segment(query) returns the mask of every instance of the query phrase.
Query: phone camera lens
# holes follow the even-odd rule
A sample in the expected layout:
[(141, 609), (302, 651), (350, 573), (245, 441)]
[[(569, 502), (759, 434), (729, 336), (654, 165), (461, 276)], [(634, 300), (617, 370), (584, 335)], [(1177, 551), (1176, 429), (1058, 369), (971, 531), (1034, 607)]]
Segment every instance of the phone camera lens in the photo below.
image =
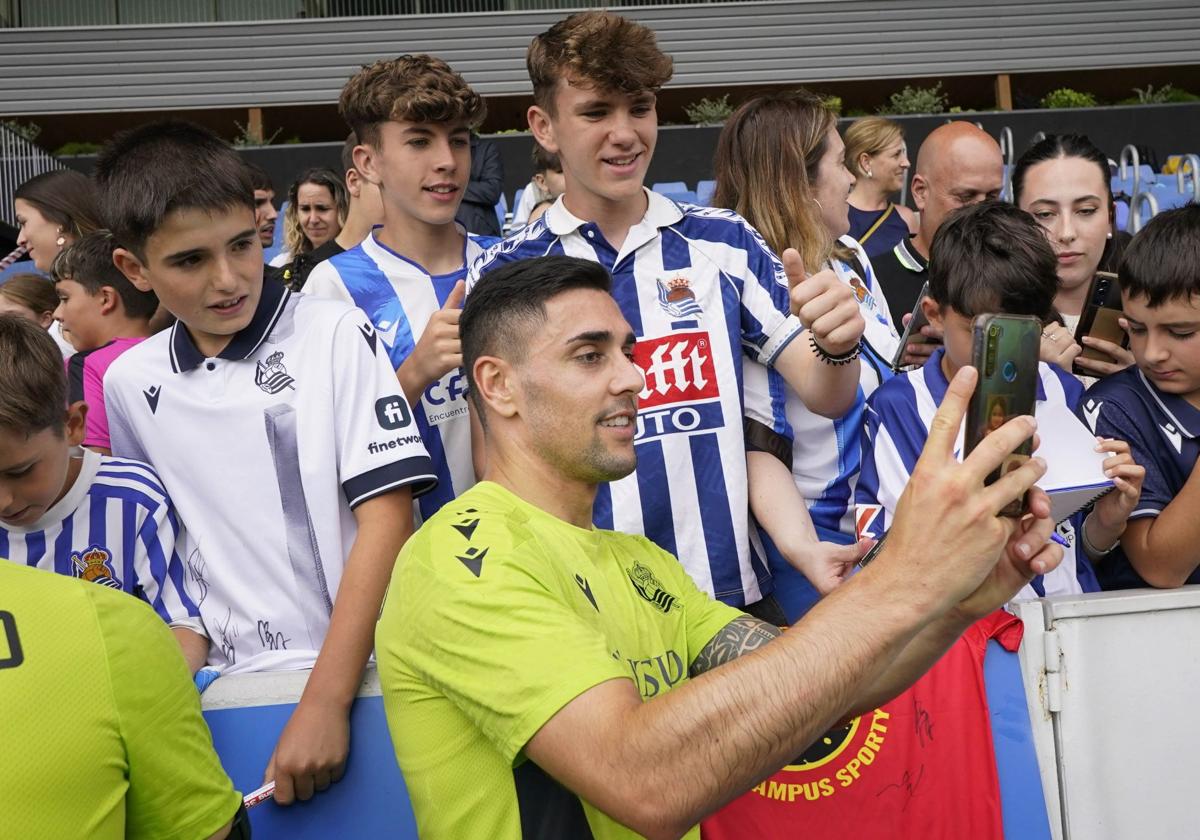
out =
[(1011, 383), (1015, 380), (1017, 373), (1017, 369), (1015, 363), (1010, 360), (1004, 363), (1002, 370), (1003, 377), (1006, 381)]

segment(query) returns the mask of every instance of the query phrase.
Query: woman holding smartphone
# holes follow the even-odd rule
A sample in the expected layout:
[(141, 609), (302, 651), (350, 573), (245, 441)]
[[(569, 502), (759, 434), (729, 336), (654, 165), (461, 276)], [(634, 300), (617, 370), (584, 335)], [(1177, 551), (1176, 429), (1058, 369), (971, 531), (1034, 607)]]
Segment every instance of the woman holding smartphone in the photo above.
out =
[[(1070, 371), (1073, 364), (1091, 376), (1102, 377), (1133, 364), (1132, 353), (1113, 342), (1086, 336), (1083, 342), (1108, 360), (1081, 357), (1082, 349), (1074, 340), (1075, 329), (1087, 305), (1092, 283), (1098, 271), (1115, 272), (1129, 235), (1114, 230), (1115, 215), (1107, 156), (1083, 135), (1048, 136), (1028, 149), (1017, 162), (1011, 179), (1015, 204), (1032, 215), (1045, 230), (1058, 258), (1059, 290), (1054, 303), (1065, 325), (1051, 324), (1044, 330), (1041, 358)], [(1120, 308), (1117, 284), (1113, 283), (1108, 305)]]
[[(844, 417), (831, 420), (809, 411), (778, 375), (758, 365), (747, 365), (744, 377), (751, 504), (775, 580), (775, 595), (792, 623), (820, 596), (840, 584), (865, 546), (856, 545), (853, 490), (859, 472), (863, 407), (867, 396), (891, 375), (890, 363), (900, 343), (886, 300), (862, 245), (849, 236), (849, 197), (856, 178), (845, 166), (844, 144), (836, 129), (836, 117), (815, 95), (801, 91), (759, 95), (742, 104), (724, 124), (713, 165), (717, 184), (713, 205), (737, 212), (756, 228), (777, 255), (792, 247), (799, 251), (809, 275), (830, 272), (854, 291), (865, 325), (858, 359), (826, 359), (830, 364), (857, 363), (861, 374), (858, 401)], [(754, 407), (784, 398), (787, 419), (794, 433), (791, 440), (783, 439), (756, 417)]]

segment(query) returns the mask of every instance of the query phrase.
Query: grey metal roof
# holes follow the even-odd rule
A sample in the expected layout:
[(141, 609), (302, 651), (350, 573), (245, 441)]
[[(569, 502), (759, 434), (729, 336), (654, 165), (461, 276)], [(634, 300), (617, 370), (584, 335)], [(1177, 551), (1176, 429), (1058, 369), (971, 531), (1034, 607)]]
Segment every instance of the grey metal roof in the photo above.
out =
[[(671, 86), (725, 86), (794, 81), (820, 81), (1192, 64), (1200, 62), (1200, 4), (1192, 0), (1049, 0), (1026, 2), (942, 0), (755, 0), (740, 2), (625, 8), (622, 13), (655, 29), (662, 47), (675, 58), (676, 74)], [(431, 52), (449, 61), (483, 95), (523, 94), (530, 90), (523, 59), (530, 39), (567, 13), (543, 11), (480, 14), (275, 21), (269, 22), (0, 30), (0, 114), (38, 114), (334, 103), (345, 80), (363, 63), (408, 52)]]

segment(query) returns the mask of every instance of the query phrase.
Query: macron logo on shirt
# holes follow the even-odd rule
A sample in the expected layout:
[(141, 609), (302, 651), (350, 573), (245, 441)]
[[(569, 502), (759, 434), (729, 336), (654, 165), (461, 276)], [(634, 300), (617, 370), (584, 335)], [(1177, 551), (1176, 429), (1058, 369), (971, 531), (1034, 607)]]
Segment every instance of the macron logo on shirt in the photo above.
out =
[(144, 395), (152, 414), (156, 413), (157, 408), (161, 391), (161, 386), (157, 385), (144, 390)]
[(1162, 431), (1172, 445), (1176, 450), (1178, 454), (1182, 454), (1182, 436), (1179, 430), (1171, 423), (1166, 423), (1160, 427)]
[(1088, 424), (1092, 432), (1095, 433), (1102, 403), (1089, 399), (1083, 409), (1083, 413)]

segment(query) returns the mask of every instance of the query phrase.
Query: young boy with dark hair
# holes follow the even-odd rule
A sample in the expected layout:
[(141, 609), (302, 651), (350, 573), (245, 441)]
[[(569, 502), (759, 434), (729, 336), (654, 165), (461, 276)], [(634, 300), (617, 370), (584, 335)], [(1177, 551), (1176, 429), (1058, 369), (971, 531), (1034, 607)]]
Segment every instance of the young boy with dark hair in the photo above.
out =
[(203, 128), (175, 121), (141, 126), (115, 138), (97, 160), (96, 175), (107, 220), (116, 240), (115, 263), (138, 289), (152, 290), (179, 322), (124, 354), (109, 371), (106, 383), (114, 452), (154, 463), (204, 556), (203, 567), (188, 569), (205, 594), (198, 605), (213, 643), (208, 664), (230, 671), (313, 669), (302, 695), (276, 746), (265, 777), (275, 779), (277, 802), (305, 799), (340, 778), (348, 751), (348, 716), (372, 647), (373, 626), (396, 555), (412, 529), (412, 493), (429, 488), (433, 480), (429, 460), (374, 330), (362, 313), (342, 303), (292, 294), (275, 280), (265, 280), (249, 175), (234, 150)]
[(60, 352), (44, 329), (18, 316), (0, 314), (0, 454), (0, 558), (80, 578), (142, 597), (172, 628), (190, 662), (198, 666), (208, 645), (197, 604), (185, 586), (184, 561), (176, 547), (186, 543), (171, 501), (153, 469), (146, 464), (83, 450), (82, 457), (72, 457), (71, 450), (84, 439), (88, 406), (77, 401), (67, 404), (67, 383)]
[(445, 62), (427, 55), (407, 55), (366, 66), (346, 83), (338, 106), (344, 119), (352, 126), (360, 142), (353, 150), (354, 168), (379, 189), (383, 206), (383, 224), (355, 247), (314, 268), (305, 291), (312, 295), (344, 300), (361, 308), (373, 322), (410, 404), (438, 475), (438, 487), (419, 501), (419, 517), (427, 518), (474, 483), (470, 423), (458, 336), (458, 320), (467, 266), (496, 239), (472, 235), (454, 221), (470, 172), (470, 130), (484, 119), (484, 101)]
[(51, 273), (59, 300), (55, 315), (77, 352), (66, 360), (70, 402), (83, 401), (87, 403), (86, 432), (81, 444), (107, 455), (111, 451), (103, 382), (108, 368), (116, 358), (151, 334), (150, 321), (159, 306), (154, 293), (137, 290), (114, 265), (112, 257), (113, 248), (111, 236), (106, 230), (87, 235), (60, 253), (52, 266)]
[(853, 291), (828, 271), (806, 279), (800, 255), (790, 249), (780, 262), (753, 228), (731, 211), (678, 204), (646, 189), (643, 183), (657, 139), (656, 93), (672, 76), (672, 60), (661, 52), (650, 28), (605, 11), (588, 11), (569, 16), (532, 40), (526, 58), (535, 100), (527, 115), (536, 142), (560, 158), (566, 190), (541, 218), (494, 247), (471, 269), (471, 282), (486, 282), (487, 271), (507, 262), (551, 253), (596, 260), (613, 274), (613, 296), (638, 337), (634, 359), (647, 378), (636, 423), (638, 466), (634, 474), (600, 488), (593, 511), (598, 527), (645, 535), (679, 558), (700, 589), (775, 623), (787, 620), (770, 594), (773, 583), (761, 554), (750, 549), (744, 417), (746, 412), (790, 441), (781, 388), (767, 398), (747, 400), (742, 390), (744, 366), (762, 364), (776, 368), (811, 410), (830, 417), (840, 416), (853, 405), (859, 382), (858, 349), (864, 325)]
[[(862, 448), (862, 471), (855, 497), (860, 536), (883, 537), (930, 431), (930, 423), (956, 372), (972, 363), (973, 319), (984, 313), (1036, 316), (1045, 324), (1054, 318), (1053, 301), (1058, 285), (1056, 256), (1041, 229), (1030, 215), (1006, 203), (989, 201), (954, 212), (939, 228), (933, 239), (929, 267), (929, 293), (922, 306), (931, 323), (944, 332), (944, 346), (936, 350), (923, 367), (888, 380), (868, 399)], [(1097, 449), (1112, 453), (1103, 466), (1116, 485), (1087, 512), (1080, 512), (1059, 524), (1059, 533), (1068, 544), (1061, 566), (1050, 575), (1036, 577), (1023, 591), (1020, 597), (1036, 597), (1094, 591), (1099, 588), (1089, 559), (1097, 559), (1123, 532), (1127, 518), (1137, 503), (1143, 472), (1130, 456), (1127, 442), (1103, 439)], [(1058, 367), (1038, 362), (1037, 413), (1074, 410), (1083, 392), (1078, 380)]]
[(1141, 498), (1118, 545), (1110, 542), (1099, 546), (1113, 551), (1096, 569), (1104, 590), (1149, 586), (1167, 588), (1200, 582), (1200, 471), (1196, 467), (1200, 444), (1200, 205), (1191, 205), (1159, 214), (1134, 237), (1124, 255), (1119, 271), (1125, 325), (1136, 365), (1100, 380), (1087, 391), (1078, 413), (1097, 435), (1128, 439), (1134, 459), (1147, 470)]

